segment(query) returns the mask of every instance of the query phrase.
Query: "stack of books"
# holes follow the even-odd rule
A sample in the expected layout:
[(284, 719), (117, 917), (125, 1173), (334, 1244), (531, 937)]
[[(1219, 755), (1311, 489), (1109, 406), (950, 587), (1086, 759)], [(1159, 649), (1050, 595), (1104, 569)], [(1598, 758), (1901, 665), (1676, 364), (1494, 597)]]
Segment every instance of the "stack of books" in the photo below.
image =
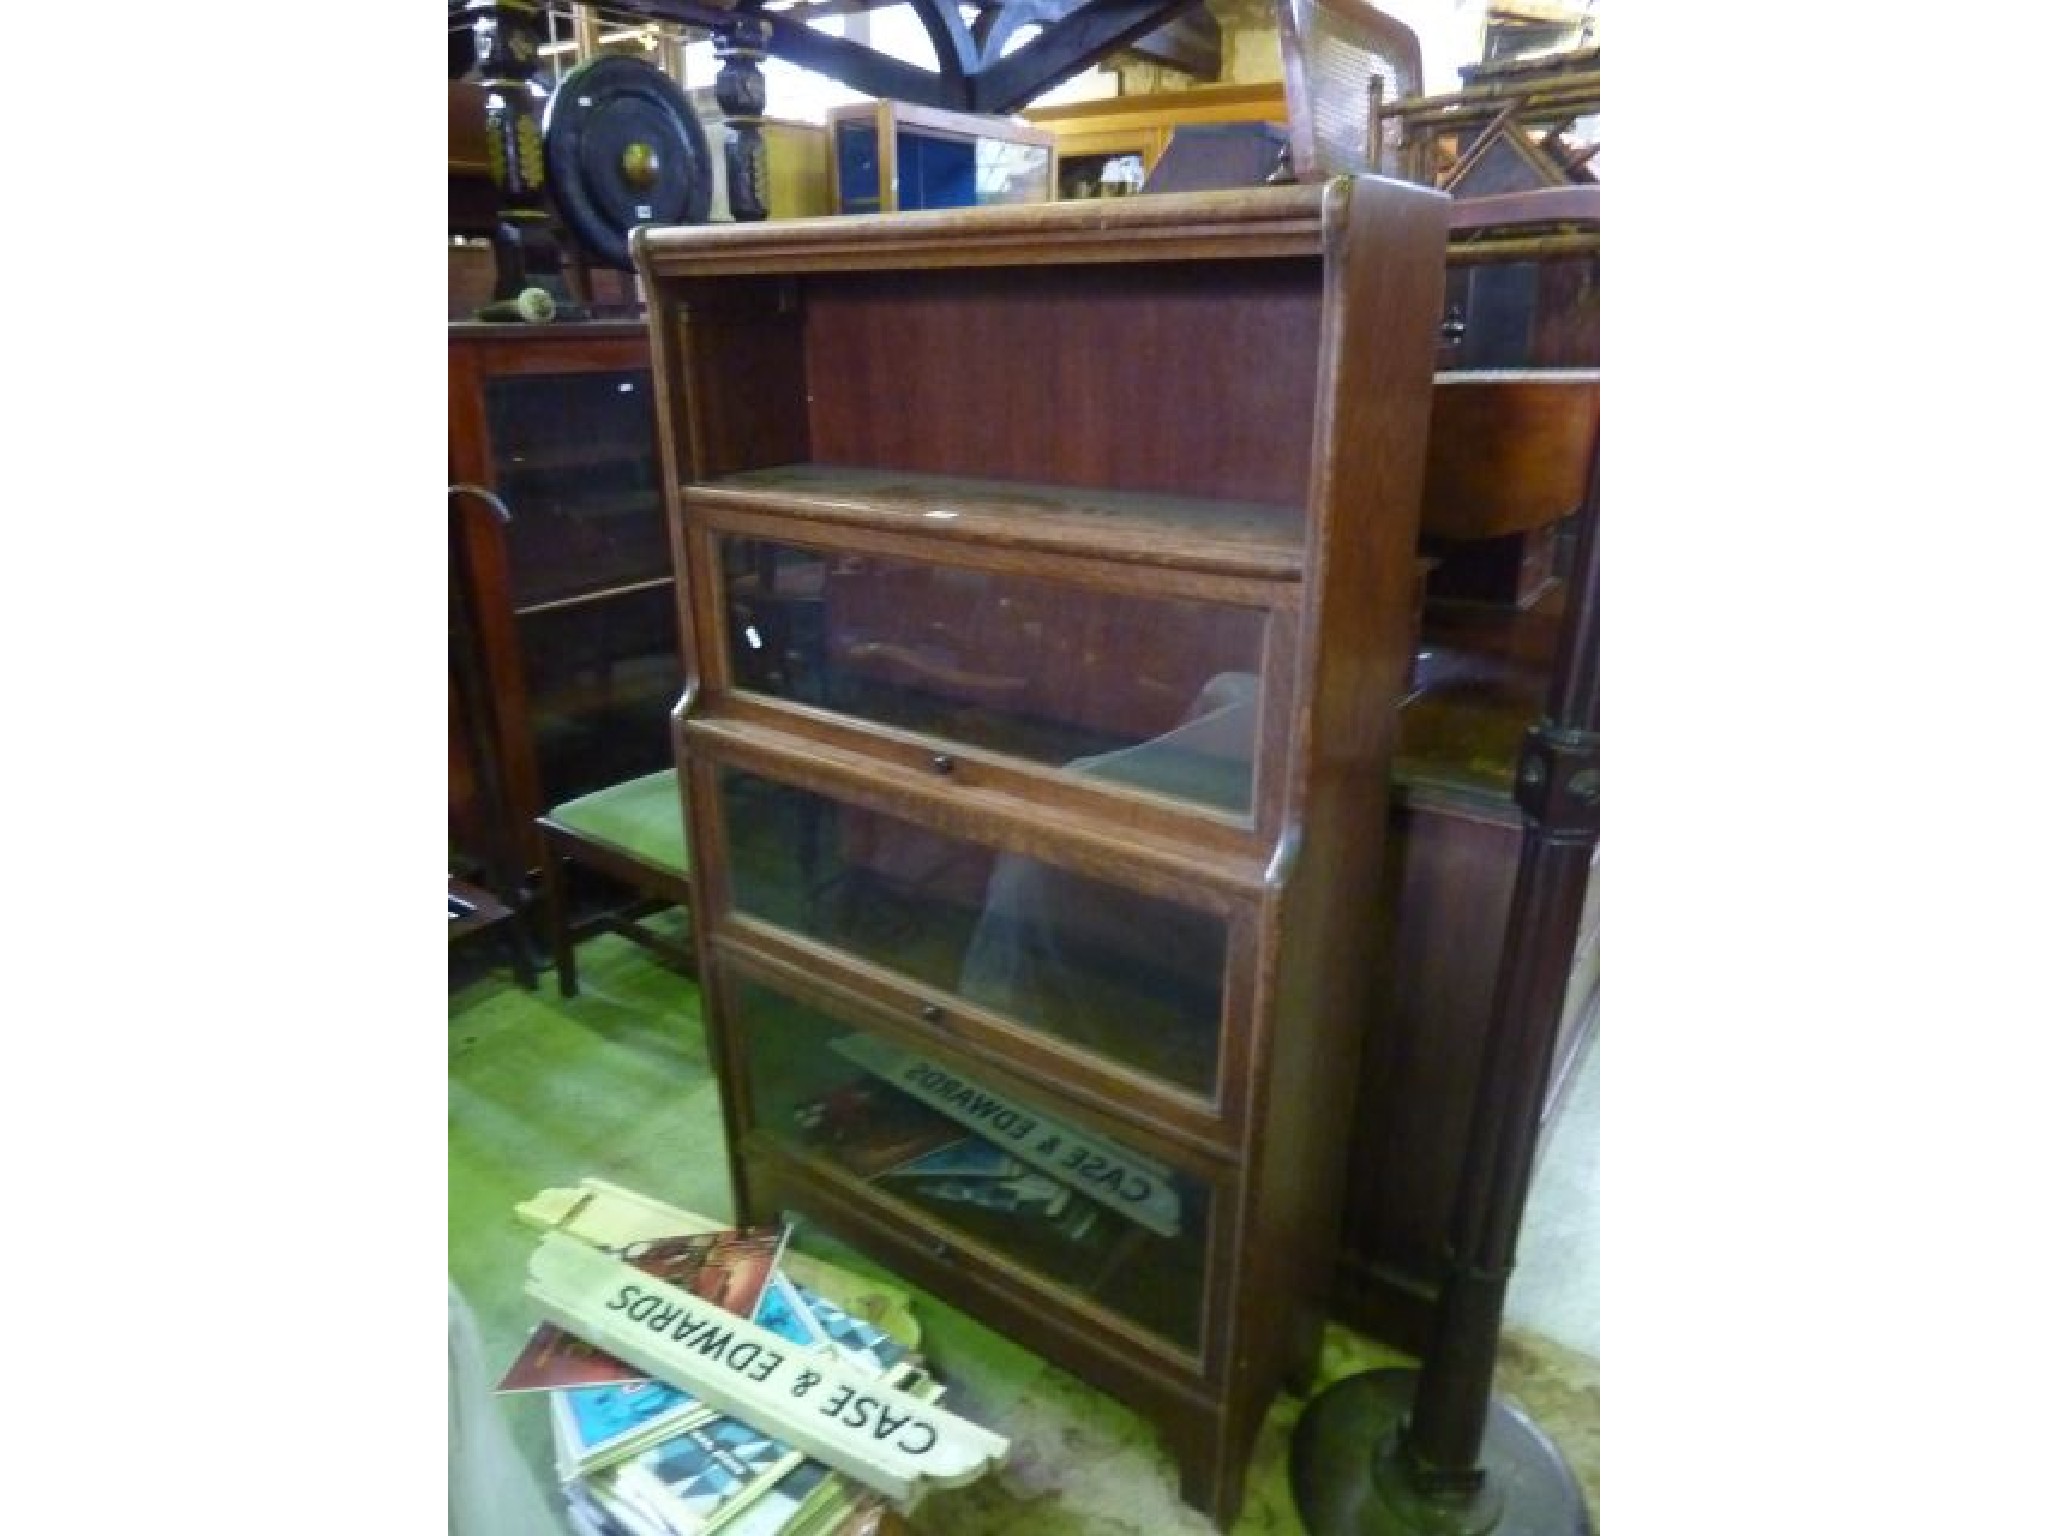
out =
[[(570, 1522), (580, 1536), (827, 1536), (877, 1505), (879, 1496), (824, 1464), (579, 1339), (551, 1322), (536, 1327), (497, 1387), (501, 1393), (547, 1392), (561, 1486)], [(617, 1255), (656, 1277), (767, 1329), (801, 1348), (826, 1351), (863, 1375), (935, 1402), (942, 1392), (905, 1340), (832, 1300), (818, 1286), (797, 1283), (785, 1265), (786, 1232), (775, 1226), (695, 1232), (626, 1244)], [(803, 1269), (814, 1277), (830, 1272), (807, 1260)]]

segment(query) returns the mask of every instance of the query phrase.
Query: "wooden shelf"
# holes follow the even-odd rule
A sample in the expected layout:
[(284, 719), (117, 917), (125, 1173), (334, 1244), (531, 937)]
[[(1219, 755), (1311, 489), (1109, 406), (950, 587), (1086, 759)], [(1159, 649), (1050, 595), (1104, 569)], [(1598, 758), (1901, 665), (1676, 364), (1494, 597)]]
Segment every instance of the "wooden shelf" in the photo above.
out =
[(934, 536), (969, 546), (1055, 551), (1244, 576), (1296, 580), (1302, 575), (1304, 510), (1276, 505), (888, 470), (800, 463), (748, 471), (688, 486), (683, 493), (687, 507), (709, 514), (738, 511), (791, 513), (819, 523)]

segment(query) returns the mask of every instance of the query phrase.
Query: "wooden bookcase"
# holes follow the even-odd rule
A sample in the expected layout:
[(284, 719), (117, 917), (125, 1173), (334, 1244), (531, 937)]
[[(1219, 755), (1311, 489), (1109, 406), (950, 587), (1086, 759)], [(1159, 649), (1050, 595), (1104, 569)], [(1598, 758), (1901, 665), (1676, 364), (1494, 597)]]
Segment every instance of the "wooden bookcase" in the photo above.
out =
[(797, 1212), (1152, 1417), (1180, 1459), (1184, 1497), (1226, 1526), (1237, 1513), (1252, 1440), (1276, 1390), (1309, 1385), (1332, 1275), (1367, 982), (1367, 923), (1385, 830), (1395, 702), (1408, 671), (1414, 546), (1444, 265), (1446, 199), (1393, 181), (1341, 180), (1320, 186), (640, 232), (670, 516), (687, 587), (686, 690), (675, 719), (696, 863), (700, 971), (741, 1219)]

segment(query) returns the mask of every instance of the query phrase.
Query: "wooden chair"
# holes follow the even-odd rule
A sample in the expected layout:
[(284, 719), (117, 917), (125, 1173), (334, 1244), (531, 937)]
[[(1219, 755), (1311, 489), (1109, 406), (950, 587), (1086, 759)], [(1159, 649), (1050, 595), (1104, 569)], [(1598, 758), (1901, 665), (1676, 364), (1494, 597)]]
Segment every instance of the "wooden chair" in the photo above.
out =
[(1423, 80), (1420, 42), (1412, 29), (1363, 0), (1280, 0), (1276, 8), (1289, 121), (1289, 152), (1295, 178), (1306, 183), (1341, 174), (1400, 175), (1404, 149), (1400, 125), (1383, 121), (1383, 103), (1419, 94)]
[[(575, 944), (600, 932), (616, 932), (654, 951), (686, 974), (696, 974), (692, 948), (648, 927), (643, 919), (665, 909), (692, 907), (692, 886), (682, 791), (678, 772), (670, 767), (562, 803), (536, 819), (543, 851), (542, 869), (547, 928), (560, 992), (565, 999), (578, 994)], [(626, 905), (580, 920), (572, 907), (573, 871), (591, 870), (633, 893)]]

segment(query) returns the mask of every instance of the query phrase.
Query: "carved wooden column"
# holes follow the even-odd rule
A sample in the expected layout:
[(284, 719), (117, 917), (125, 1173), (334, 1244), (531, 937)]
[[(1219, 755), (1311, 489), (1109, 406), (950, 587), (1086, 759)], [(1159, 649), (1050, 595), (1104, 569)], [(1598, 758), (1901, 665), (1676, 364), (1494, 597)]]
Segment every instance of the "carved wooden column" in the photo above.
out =
[(486, 144), (491, 178), (498, 193), (497, 219), (492, 238), (496, 267), (493, 300), (512, 300), (528, 287), (540, 287), (560, 296), (564, 265), (546, 202), (544, 161), (540, 117), (547, 90), (533, 79), (539, 64), (540, 7), (531, 0), (468, 0), (476, 55), (475, 77), (485, 86)]
[(736, 222), (764, 221), (768, 216), (766, 148), (761, 129), (766, 103), (766, 85), (759, 63), (766, 55), (771, 23), (759, 15), (744, 12), (717, 28), (713, 35), (714, 53), (722, 63), (714, 93), (727, 122), (728, 136), (725, 147), (727, 200), (730, 214)]

